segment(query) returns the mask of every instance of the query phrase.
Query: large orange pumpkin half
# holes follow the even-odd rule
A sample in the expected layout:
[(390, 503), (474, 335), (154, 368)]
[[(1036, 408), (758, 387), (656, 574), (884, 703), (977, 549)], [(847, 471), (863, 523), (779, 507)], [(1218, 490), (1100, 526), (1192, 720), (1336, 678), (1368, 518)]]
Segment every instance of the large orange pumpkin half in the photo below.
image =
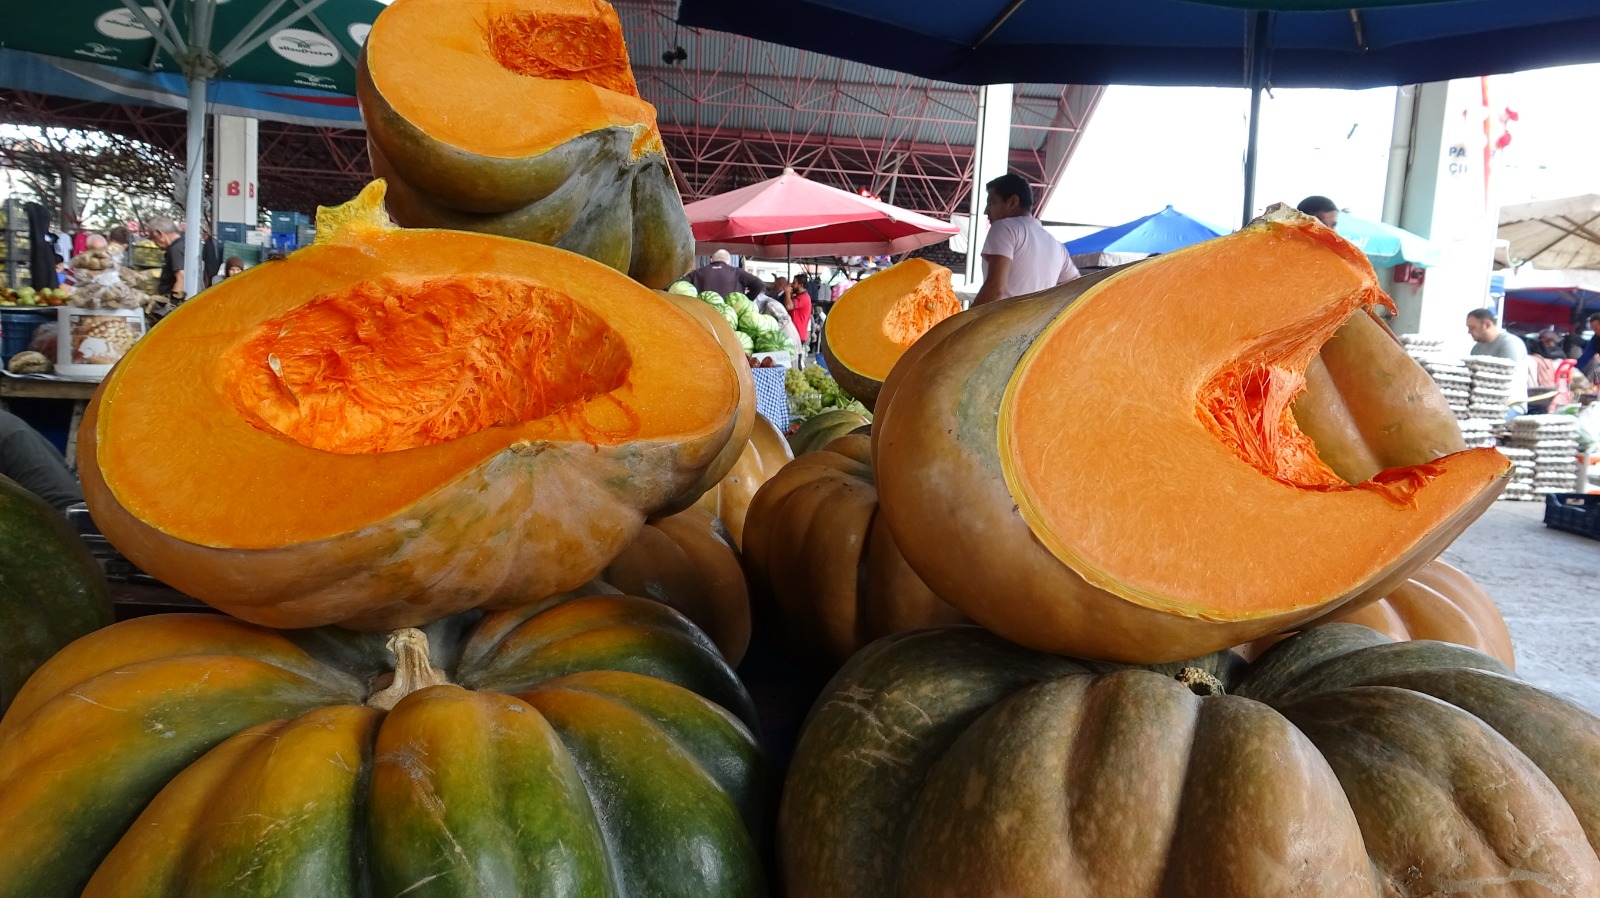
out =
[[(1494, 500), (1506, 482), (1510, 462), (1494, 449), (1463, 450), (1459, 435), (1441, 442), (1438, 433), (1454, 424), (1444, 398), (1368, 309), (1387, 302), (1364, 255), (1315, 220), (1277, 209), (1240, 232), (1021, 299), (965, 312), (934, 327), (898, 365), (873, 430), (880, 504), (905, 559), (935, 594), (1001, 636), (1046, 651), (1138, 663), (1167, 661), (1209, 652), (1350, 610), (1383, 596), (1432, 559)], [(1342, 478), (1296, 421), (1308, 365), (1321, 354), (1338, 389), (1303, 397), (1304, 401), (1341, 404), (1335, 435), (1365, 443), (1384, 467), (1353, 482)], [(1322, 350), (1333, 339), (1361, 344), (1336, 358)], [(1396, 396), (1408, 414), (1396, 420)]]
[(845, 392), (873, 410), (885, 377), (908, 348), (937, 323), (961, 310), (960, 301), (952, 288), (950, 269), (922, 259), (910, 258), (859, 282), (836, 301), (825, 322), (822, 349), (831, 374)]
[(738, 378), (714, 335), (693, 318), (624, 275), (575, 254), (521, 241), (460, 232), (393, 229), (381, 215), (382, 183), (377, 181), (352, 204), (319, 215), (318, 244), (229, 280), (179, 308), (133, 348), (101, 386), (80, 433), (79, 465), (89, 506), (102, 531), (133, 563), (169, 584), (237, 617), (274, 627), (340, 623), (367, 629), (411, 626), (474, 606), (504, 607), (571, 589), (589, 580), (633, 540), (646, 517), (693, 492), (729, 442), (741, 396)]
[(616, 11), (602, 0), (396, 0), (375, 19), (357, 68), (357, 92), (375, 174), (390, 180), (389, 208), (401, 225), (480, 231), (558, 246), (594, 258), (650, 286), (665, 287), (693, 266), (692, 234), (663, 149), (654, 108), (638, 96)]

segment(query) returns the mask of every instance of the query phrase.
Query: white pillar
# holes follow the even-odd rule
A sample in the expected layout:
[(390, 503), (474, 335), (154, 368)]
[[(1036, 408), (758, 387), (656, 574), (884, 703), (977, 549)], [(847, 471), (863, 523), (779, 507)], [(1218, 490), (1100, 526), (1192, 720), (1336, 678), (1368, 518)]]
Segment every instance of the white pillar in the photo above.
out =
[(1446, 352), (1465, 355), (1473, 345), (1464, 328), (1467, 312), (1489, 304), (1489, 288), (1498, 210), (1486, 172), (1485, 149), (1490, 139), (1483, 130), (1487, 112), (1479, 78), (1421, 84), (1415, 99), (1415, 127), (1411, 136), (1412, 162), (1405, 179), (1399, 226), (1432, 240), (1441, 250), (1441, 264), (1425, 270), (1423, 285), (1395, 284), (1392, 294), (1400, 311), (1393, 324), (1395, 332), (1446, 338)]
[[(219, 239), (245, 240), (243, 234), (257, 227), (259, 212), (258, 197), (258, 120), (253, 118), (215, 114), (214, 119), (214, 221)], [(238, 226), (237, 236), (230, 226)]]
[(971, 227), (966, 231), (970, 236), (965, 274), (967, 288), (975, 291), (983, 276), (980, 252), (987, 235), (988, 223), (983, 214), (986, 197), (985, 184), (1009, 171), (1011, 121), (1014, 95), (1014, 84), (986, 85), (979, 89), (978, 115), (971, 194)]

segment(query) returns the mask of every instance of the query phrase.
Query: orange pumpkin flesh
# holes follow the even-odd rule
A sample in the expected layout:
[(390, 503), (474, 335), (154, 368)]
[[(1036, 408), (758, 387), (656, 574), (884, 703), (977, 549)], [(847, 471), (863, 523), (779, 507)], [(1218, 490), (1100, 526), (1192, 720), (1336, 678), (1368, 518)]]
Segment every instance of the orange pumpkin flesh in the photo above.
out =
[(353, 204), (322, 218), (318, 245), (229, 281), (178, 310), (135, 347), (104, 382), (80, 435), (80, 471), (96, 522), (127, 557), (162, 580), (238, 617), (276, 627), (340, 622), (371, 629), (410, 626), (468, 607), (527, 601), (575, 587), (590, 578), (631, 540), (644, 518), (692, 487), (725, 448), (740, 398), (737, 376), (712, 335), (697, 322), (618, 272), (560, 250), (484, 235), (380, 227), (381, 187), (375, 185)]
[(940, 321), (962, 310), (951, 283), (951, 270), (922, 259), (907, 259), (857, 284), (844, 294), (830, 312), (825, 325), (823, 348), (830, 372), (845, 391), (872, 410), (883, 382), (905, 350)]
[(1296, 427), (1291, 406), (1303, 389), (1305, 367), (1346, 320), (1385, 299), (1361, 253), (1306, 217), (1280, 214), (1233, 235), (1031, 297), (954, 316), (925, 337), (873, 431), (882, 507), (910, 565), (935, 593), (999, 635), (1041, 650), (1140, 663), (1166, 661), (1223, 648), (1376, 600), (1438, 554), (1503, 488), (1509, 462), (1494, 450), (1462, 451), (1349, 485), (1318, 459), (1316, 445)]

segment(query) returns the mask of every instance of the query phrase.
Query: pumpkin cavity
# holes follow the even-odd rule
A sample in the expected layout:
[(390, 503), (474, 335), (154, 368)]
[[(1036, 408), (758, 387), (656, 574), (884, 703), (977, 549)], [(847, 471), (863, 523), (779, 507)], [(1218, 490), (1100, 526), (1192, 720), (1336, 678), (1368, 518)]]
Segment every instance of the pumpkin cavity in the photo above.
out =
[(903, 348), (908, 348), (925, 333), (941, 321), (960, 311), (960, 301), (950, 284), (949, 269), (939, 269), (936, 275), (920, 282), (909, 292), (896, 301), (885, 314), (882, 323), (882, 333), (890, 341)]
[(482, 27), (489, 55), (509, 72), (536, 78), (581, 81), (638, 98), (639, 94), (630, 68), (620, 23), (612, 9), (597, 0), (583, 0), (562, 4), (544, 4), (542, 8), (492, 13)]
[(528, 281), (494, 276), (468, 276), (403, 282), (387, 279), (366, 280), (339, 292), (320, 295), (287, 313), (263, 322), (231, 353), (226, 363), (228, 396), (257, 428), (283, 435), (306, 447), (345, 455), (392, 452), (455, 440), (491, 427), (512, 425), (563, 414), (626, 384), (632, 364), (625, 340), (600, 316), (565, 294)]

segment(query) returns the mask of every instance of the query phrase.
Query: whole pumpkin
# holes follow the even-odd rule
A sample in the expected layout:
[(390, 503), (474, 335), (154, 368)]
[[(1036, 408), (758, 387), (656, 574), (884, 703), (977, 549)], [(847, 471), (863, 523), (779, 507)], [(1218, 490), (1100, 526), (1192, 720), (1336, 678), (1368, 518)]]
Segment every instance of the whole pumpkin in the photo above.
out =
[(825, 449), (801, 455), (760, 488), (750, 506), (743, 557), (761, 607), (757, 617), (773, 628), (775, 640), (798, 660), (821, 672), (832, 673), (860, 648), (877, 638), (906, 630), (966, 622), (964, 617), (934, 594), (908, 566), (879, 512), (873, 471), (870, 462), (870, 439), (865, 435), (848, 435), (832, 441)]
[(0, 714), (4, 713), (28, 677), (51, 656), (78, 637), (112, 623), (113, 613), (108, 587), (99, 564), (56, 509), (10, 479), (0, 475)]
[[(481, 234), (393, 228), (382, 211), (383, 183), (375, 182), (350, 204), (318, 213), (318, 242), (279, 262), (250, 269), (184, 304), (130, 350), (102, 385), (80, 429), (78, 450), (85, 497), (100, 529), (129, 561), (173, 587), (239, 618), (271, 626), (342, 624), (370, 630), (416, 625), (471, 607), (509, 607), (575, 588), (593, 577), (631, 542), (648, 516), (692, 505), (738, 458), (728, 447), (745, 419), (745, 383), (712, 328), (621, 274), (565, 250)], [(174, 391), (174, 378), (196, 386)]]
[(1278, 898), (1591, 895), (1600, 890), (1600, 718), (1516, 679), (1495, 660), (1465, 647), (1425, 641), (1397, 643), (1355, 624), (1328, 624), (1287, 639), (1249, 667), (1231, 652), (1153, 669), (1089, 662), (1026, 650), (975, 627), (922, 631), (881, 640), (854, 657), (814, 705), (787, 775), (778, 823), (779, 866), (788, 898), (909, 898), (933, 895), (979, 895)]
[(594, 596), (529, 615), (522, 611), (472, 612), (388, 638), (336, 629), (275, 632), (217, 615), (161, 615), (130, 620), (78, 640), (41, 669), (0, 724), (0, 894), (9, 898), (164, 898), (175, 895), (407, 896), (617, 894), (749, 896), (763, 890), (756, 850), (762, 818), (764, 762), (752, 734), (749, 697), (708, 640), (677, 614), (649, 600)]
[(601, 572), (600, 580), (624, 594), (652, 598), (681, 613), (708, 635), (731, 666), (737, 666), (744, 656), (751, 636), (751, 610), (748, 590), (738, 555), (719, 529), (717, 519), (700, 507), (693, 507), (681, 513), (647, 523), (633, 543)]
[[(1426, 639), (1468, 646), (1493, 657), (1510, 668), (1515, 667), (1515, 655), (1509, 632), (1497, 606), (1489, 595), (1468, 575), (1439, 559), (1435, 559), (1382, 599), (1335, 619), (1368, 627), (1396, 641)], [(1280, 633), (1234, 649), (1247, 660), (1251, 660), (1288, 635)]]
[(795, 457), (782, 433), (764, 416), (757, 415), (747, 443), (732, 470), (712, 489), (703, 494), (698, 504), (721, 522), (737, 548), (743, 546), (743, 534), (749, 506), (759, 488)]
[[(900, 359), (879, 395), (873, 452), (883, 513), (908, 563), (937, 595), (993, 632), (1040, 650), (1132, 662), (1158, 662), (1194, 656), (1346, 613), (1383, 596), (1440, 553), (1504, 489), (1510, 462), (1493, 449), (1465, 450), (1448, 404), (1430, 378), (1368, 310), (1387, 301), (1362, 253), (1309, 217), (1278, 208), (1240, 232), (1024, 297), (963, 312), (935, 326)], [(1385, 467), (1366, 479), (1350, 483), (1319, 457), (1320, 445), (1295, 423), (1318, 402), (1338, 406)], [(1306, 370), (1330, 341), (1355, 342), (1357, 350), (1323, 357), (1340, 389), (1306, 394)], [(1151, 328), (1149, 323), (1178, 313), (1186, 315), (1183, 328)], [(1398, 393), (1407, 417), (1398, 418), (1390, 393)], [(1161, 372), (1129, 385), (1129, 372)]]
[(395, 0), (376, 17), (357, 64), (357, 93), (375, 175), (391, 180), (388, 209), (403, 226), (476, 231), (552, 245), (590, 257), (650, 287), (664, 287), (693, 266), (692, 235), (657, 128), (655, 109), (639, 97), (615, 9), (599, 0)]
[(835, 440), (871, 423), (867, 417), (848, 409), (830, 409), (805, 420), (790, 434), (788, 439), (793, 455), (797, 457), (823, 448)]

